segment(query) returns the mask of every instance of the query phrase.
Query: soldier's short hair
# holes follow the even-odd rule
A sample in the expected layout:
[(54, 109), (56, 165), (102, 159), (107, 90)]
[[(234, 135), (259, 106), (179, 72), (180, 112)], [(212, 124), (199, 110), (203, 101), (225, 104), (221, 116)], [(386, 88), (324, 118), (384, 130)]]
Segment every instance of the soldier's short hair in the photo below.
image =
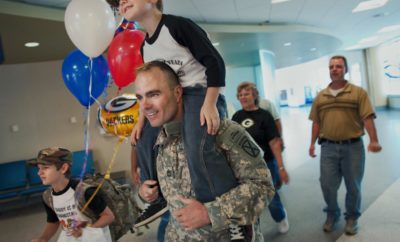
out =
[(157, 68), (161, 70), (167, 77), (167, 81), (170, 88), (172, 89), (179, 85), (179, 78), (176, 72), (167, 64), (163, 61), (159, 60), (155, 60), (146, 63), (140, 66), (136, 69), (136, 75), (138, 75), (143, 72), (149, 71), (155, 68)]

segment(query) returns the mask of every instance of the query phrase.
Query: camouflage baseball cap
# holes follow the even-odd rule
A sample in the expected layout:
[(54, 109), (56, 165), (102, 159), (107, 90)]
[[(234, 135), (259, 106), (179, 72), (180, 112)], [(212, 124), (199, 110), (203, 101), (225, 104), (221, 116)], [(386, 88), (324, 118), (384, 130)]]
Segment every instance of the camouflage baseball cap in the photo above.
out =
[(72, 164), (72, 153), (68, 150), (63, 148), (57, 147), (51, 147), (40, 150), (39, 152), (36, 160), (33, 160), (29, 163), (32, 165), (42, 164), (46, 165), (60, 163), (60, 164), (65, 163)]

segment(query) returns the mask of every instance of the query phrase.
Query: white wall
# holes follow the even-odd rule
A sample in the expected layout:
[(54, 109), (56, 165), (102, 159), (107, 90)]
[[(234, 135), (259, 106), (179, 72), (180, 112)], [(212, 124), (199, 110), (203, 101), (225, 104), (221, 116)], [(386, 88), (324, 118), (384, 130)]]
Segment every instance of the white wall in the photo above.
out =
[(368, 60), (368, 65), (370, 77), (370, 90), (372, 93), (372, 97), (374, 102), (376, 106), (386, 106), (387, 102), (387, 95), (400, 95), (400, 38), (377, 47), (368, 49), (366, 53)]
[(311, 87), (313, 96), (314, 97), (316, 96), (317, 92), (328, 85), (330, 81), (329, 79), (328, 58), (324, 57), (319, 59), (302, 64), (276, 70), (276, 80), (277, 86), (279, 90), (286, 90), (288, 95), (288, 106), (293, 107), (297, 107), (305, 104), (305, 98), (304, 87), (307, 86)]
[[(1, 79), (0, 100), (0, 163), (18, 160), (34, 158), (40, 149), (50, 146), (59, 146), (67, 148), (73, 151), (84, 149), (84, 108), (73, 96), (64, 84), (61, 73), (62, 60), (38, 63), (11, 65), (0, 65), (0, 72)], [(112, 137), (105, 137), (100, 134), (97, 123), (97, 105), (93, 104), (91, 108), (90, 132), (91, 136), (90, 143), (93, 149), (94, 159), (98, 161), (96, 165), (104, 172), (106, 163), (110, 161), (117, 141)], [(113, 171), (129, 170), (130, 166), (129, 160), (130, 146), (124, 143), (119, 151)], [(108, 100), (116, 95), (116, 89), (108, 89)], [(18, 125), (19, 132), (11, 132), (11, 125)], [(72, 116), (77, 117), (77, 123), (73, 124), (69, 121)], [(123, 92), (129, 92), (129, 88), (125, 88)]]

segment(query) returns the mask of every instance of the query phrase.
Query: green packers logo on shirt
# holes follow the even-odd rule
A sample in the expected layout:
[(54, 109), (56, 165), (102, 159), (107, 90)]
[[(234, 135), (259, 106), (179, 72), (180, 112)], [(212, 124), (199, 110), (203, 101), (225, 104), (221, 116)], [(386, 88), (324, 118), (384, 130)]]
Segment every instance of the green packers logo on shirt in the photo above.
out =
[(248, 128), (254, 125), (254, 121), (252, 119), (248, 118), (244, 120), (241, 122), (241, 124), (244, 128)]

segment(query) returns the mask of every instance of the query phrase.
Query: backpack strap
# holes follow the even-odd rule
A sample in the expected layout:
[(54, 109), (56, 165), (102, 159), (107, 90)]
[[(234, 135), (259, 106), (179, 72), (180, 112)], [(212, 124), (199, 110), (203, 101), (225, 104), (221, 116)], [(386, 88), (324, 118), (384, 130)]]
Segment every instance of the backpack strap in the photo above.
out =
[[(86, 201), (85, 194), (87, 189), (95, 187), (95, 186), (89, 184), (83, 181), (81, 181), (77, 186), (75, 193), (76, 192), (77, 192), (81, 193), (77, 197), (78, 209), (86, 216), (90, 218), (94, 221), (97, 220), (98, 216), (89, 208), (87, 206), (89, 205), (89, 201), (90, 200)], [(85, 206), (86, 204), (86, 208)]]

